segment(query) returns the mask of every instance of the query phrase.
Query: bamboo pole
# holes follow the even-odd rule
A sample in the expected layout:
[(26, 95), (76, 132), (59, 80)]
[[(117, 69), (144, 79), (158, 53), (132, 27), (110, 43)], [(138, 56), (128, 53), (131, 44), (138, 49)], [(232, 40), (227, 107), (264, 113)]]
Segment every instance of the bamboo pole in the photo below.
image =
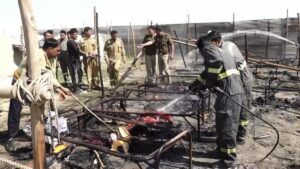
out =
[[(24, 32), (24, 36), (27, 55), (27, 59), (28, 71), (29, 80), (34, 80), (40, 76), (41, 72), (39, 65), (38, 51), (37, 30), (35, 20), (32, 9), (31, 0), (18, 0), (22, 21)], [(45, 169), (45, 149), (44, 130), (43, 117), (44, 109), (44, 105), (30, 105), (31, 118), (32, 138), (33, 155), (34, 163), (34, 169)]]
[(300, 69), (295, 67), (288, 66), (280, 64), (278, 64), (266, 61), (260, 60), (261, 59), (248, 58), (248, 60), (254, 62), (267, 65), (276, 67), (277, 68), (281, 68), (289, 70), (298, 71), (300, 71)]
[[(188, 13), (187, 27), (187, 35), (188, 43), (190, 43), (191, 36), (189, 26), (190, 28), (190, 17)], [(190, 51), (190, 46), (186, 45), (186, 53), (187, 55)]]
[(134, 57), (137, 56), (136, 53), (136, 47), (135, 36), (132, 24), (130, 23), (131, 32), (132, 36), (133, 50)]
[[(300, 68), (293, 67), (285, 65), (273, 63), (271, 62), (265, 61), (261, 59), (257, 59), (248, 57), (248, 61), (254, 62), (267, 65), (269, 66), (273, 66), (277, 68), (281, 68), (289, 70), (298, 71), (300, 71)], [(172, 41), (176, 43), (188, 45), (194, 47), (198, 47), (194, 44), (189, 43), (176, 40), (174, 40)]]
[[(288, 27), (289, 21), (289, 11), (287, 8), (286, 15), (286, 36), (285, 34), (286, 38), (288, 38), (288, 34), (289, 28), (288, 30), (289, 25)], [(285, 57), (287, 57), (287, 41), (285, 41)]]
[[(268, 33), (266, 47), (265, 58), (269, 57), (268, 56), (269, 44), (269, 37), (270, 39), (269, 35)], [(267, 28), (268, 32), (270, 32), (270, 22), (268, 19)]]
[(6, 86), (0, 85), (0, 98), (11, 98), (12, 97), (11, 94), (12, 86), (10, 85)]
[(247, 34), (244, 35), (245, 41), (245, 59), (247, 63), (248, 61), (248, 47)]
[(99, 64), (99, 73), (101, 88), (101, 95), (103, 99), (104, 97), (104, 87), (103, 80), (102, 67), (101, 60), (100, 47), (99, 32), (98, 27), (99, 29), (98, 20), (98, 13), (96, 12), (96, 8), (95, 10), (95, 25), (96, 29), (95, 29), (97, 44), (97, 49)]
[(195, 23), (194, 26), (194, 38), (197, 39), (197, 23)]
[[(235, 13), (233, 13), (233, 18), (232, 27), (232, 31), (234, 34), (235, 28)], [(233, 43), (235, 40), (234, 35), (233, 33), (232, 40)]]
[[(183, 51), (181, 45), (182, 44), (177, 42), (179, 41), (173, 40), (173, 42), (175, 42), (179, 44), (179, 46), (182, 58), (183, 62), (185, 66), (186, 69), (187, 67), (184, 56)], [(173, 32), (174, 30), (174, 34), (176, 38), (178, 38), (176, 30), (174, 28)], [(186, 43), (187, 47), (189, 43)]]
[[(298, 39), (298, 44), (300, 44), (300, 15), (298, 12), (297, 14), (297, 18), (298, 26), (297, 24), (298, 28), (298, 34), (297, 41)], [(298, 56), (298, 69), (300, 66), (300, 48), (299, 46), (297, 51), (299, 52), (297, 52)], [(297, 76), (298, 78), (298, 73), (299, 73), (297, 70)]]
[(127, 32), (127, 56), (130, 56), (130, 46), (129, 48), (130, 42), (130, 28), (128, 25)]

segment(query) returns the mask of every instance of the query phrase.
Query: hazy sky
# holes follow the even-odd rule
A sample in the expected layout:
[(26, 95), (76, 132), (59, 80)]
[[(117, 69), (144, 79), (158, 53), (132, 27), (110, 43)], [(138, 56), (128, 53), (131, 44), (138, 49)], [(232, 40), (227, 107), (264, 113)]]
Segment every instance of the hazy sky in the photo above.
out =
[[(286, 10), (289, 9), (289, 15), (295, 18), (300, 10), (300, 0), (226, 0), (171, 0), (32, 0), (33, 8), (37, 23), (38, 28), (55, 28), (72, 27), (93, 26), (93, 7), (96, 6), (99, 16), (100, 26), (113, 25), (128, 25), (131, 21), (133, 25), (144, 24), (149, 24), (151, 20), (155, 23), (161, 24), (168, 23), (183, 23), (187, 21), (187, 16), (189, 13), (191, 22), (207, 22), (232, 21), (232, 14), (234, 11), (237, 20), (265, 19), (272, 18), (282, 18), (286, 17)], [(19, 34), (21, 22), (19, 13), (18, 0), (0, 0), (1, 3), (0, 8), (0, 29), (1, 33), (10, 34)]]

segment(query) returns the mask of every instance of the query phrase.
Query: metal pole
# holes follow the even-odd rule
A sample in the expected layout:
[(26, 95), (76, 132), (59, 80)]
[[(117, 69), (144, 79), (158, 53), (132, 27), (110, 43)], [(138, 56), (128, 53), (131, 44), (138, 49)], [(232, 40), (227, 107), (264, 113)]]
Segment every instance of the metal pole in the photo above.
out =
[[(265, 54), (265, 58), (269, 57), (268, 56), (269, 44), (269, 36), (268, 34), (267, 39), (266, 50)], [(270, 31), (270, 22), (268, 19), (268, 24), (267, 29), (269, 33)]]
[[(37, 30), (35, 20), (31, 3), (31, 0), (18, 0), (22, 21), (24, 32), (24, 36), (27, 55), (27, 59), (28, 73), (29, 80), (33, 80), (39, 77), (41, 73), (41, 70), (39, 64), (38, 51)], [(41, 105), (30, 105), (31, 118), (32, 140), (33, 153), (34, 165), (33, 169), (45, 169), (46, 156), (45, 155), (45, 140), (43, 119), (43, 115), (45, 108), (45, 104)]]
[(99, 72), (101, 87), (101, 93), (103, 99), (104, 96), (104, 89), (103, 78), (102, 69), (101, 60), (100, 47), (99, 34), (98, 27), (99, 29), (98, 22), (98, 14), (96, 11), (95, 16), (96, 29), (95, 32), (96, 30), (97, 44), (97, 50), (99, 62)]
[[(179, 42), (179, 46), (181, 54), (183, 61), (183, 62), (185, 66), (186, 69), (187, 67), (184, 56), (182, 48), (180, 43)], [(173, 30), (175, 35), (176, 39), (178, 39), (177, 33), (175, 29)]]

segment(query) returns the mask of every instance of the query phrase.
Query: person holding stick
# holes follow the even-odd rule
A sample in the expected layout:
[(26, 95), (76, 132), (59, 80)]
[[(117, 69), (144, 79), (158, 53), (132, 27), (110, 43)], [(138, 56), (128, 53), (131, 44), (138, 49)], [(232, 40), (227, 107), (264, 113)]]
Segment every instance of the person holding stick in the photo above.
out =
[(97, 43), (94, 37), (92, 37), (93, 33), (93, 31), (91, 27), (85, 27), (84, 30), (84, 36), (79, 45), (82, 52), (85, 53), (85, 56), (83, 60), (85, 72), (87, 76), (88, 88), (88, 92), (91, 92), (93, 88), (98, 90), (100, 89), (99, 82), (99, 69), (98, 60), (97, 47)]
[[(50, 39), (46, 39), (42, 49), (39, 50), (38, 54), (40, 65), (42, 69), (47, 69), (51, 71), (53, 75), (53, 86), (55, 90), (59, 95), (62, 101), (63, 100), (67, 97), (71, 95), (71, 93), (68, 88), (63, 87), (58, 81), (55, 77), (56, 72), (57, 56), (59, 56), (60, 52), (60, 46), (59, 41), (53, 38), (48, 38)], [(4, 146), (6, 150), (6, 151), (11, 152), (16, 150), (15, 147), (15, 139), (18, 135), (22, 135), (19, 132), (20, 118), (21, 118), (20, 114), (22, 110), (22, 105), (17, 99), (13, 98), (10, 101), (8, 116), (8, 139), (5, 144)], [(15, 83), (21, 76), (25, 68), (26, 70), (27, 68), (27, 57), (25, 57), (20, 64), (17, 70), (14, 72), (12, 84), (16, 84)]]

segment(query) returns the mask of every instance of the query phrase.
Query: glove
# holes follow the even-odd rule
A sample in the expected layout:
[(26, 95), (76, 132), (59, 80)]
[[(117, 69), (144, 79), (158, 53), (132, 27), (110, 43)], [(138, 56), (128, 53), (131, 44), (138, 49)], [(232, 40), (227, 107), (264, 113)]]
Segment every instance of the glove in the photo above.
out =
[(198, 90), (199, 90), (199, 88), (203, 85), (198, 79), (196, 80), (192, 83), (189, 85), (189, 90), (195, 92)]

